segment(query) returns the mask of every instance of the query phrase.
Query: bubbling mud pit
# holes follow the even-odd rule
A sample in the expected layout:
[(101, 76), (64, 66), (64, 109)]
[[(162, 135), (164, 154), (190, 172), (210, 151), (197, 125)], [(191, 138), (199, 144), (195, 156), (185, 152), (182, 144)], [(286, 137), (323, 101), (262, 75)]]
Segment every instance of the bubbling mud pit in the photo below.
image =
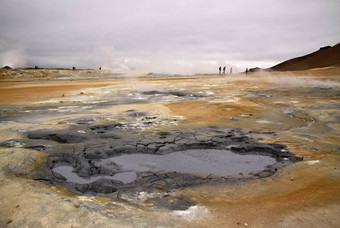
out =
[(121, 155), (113, 158), (105, 159), (100, 162), (111, 162), (119, 167), (119, 172), (112, 176), (106, 175), (102, 175), (94, 177), (90, 177), (90, 179), (81, 178), (77, 174), (72, 172), (73, 167), (68, 165), (54, 167), (52, 171), (60, 174), (65, 177), (67, 182), (70, 182), (82, 184), (90, 183), (101, 178), (120, 181), (125, 184), (131, 183), (137, 179), (137, 173), (146, 172), (150, 171), (155, 172), (163, 171), (168, 172), (175, 172), (202, 175), (217, 175), (221, 176), (228, 175), (235, 175), (241, 173), (248, 174), (255, 171), (259, 171), (264, 169), (268, 166), (273, 165), (276, 161), (275, 159), (268, 156), (258, 155), (238, 155), (226, 150), (220, 150), (206, 149), (204, 150), (189, 150), (171, 153), (164, 155), (132, 154), (128, 155)]
[[(27, 134), (28, 138), (39, 140), (39, 139), (56, 141), (66, 144), (69, 142), (76, 143), (88, 142), (79, 154), (66, 153), (58, 153), (48, 156), (44, 167), (33, 175), (33, 179), (52, 185), (62, 186), (75, 194), (96, 195), (117, 198), (123, 192), (129, 196), (130, 200), (139, 192), (153, 192), (160, 188), (170, 191), (181, 188), (198, 185), (211, 185), (230, 182), (242, 181), (267, 177), (272, 175), (279, 169), (302, 159), (289, 152), (284, 145), (259, 143), (248, 137), (241, 131), (237, 129), (227, 129), (212, 127), (193, 129), (171, 130), (159, 133), (157, 139), (152, 132), (129, 131), (128, 135), (137, 135), (137, 137), (120, 138), (128, 133), (116, 128), (107, 128), (100, 126), (115, 135), (116, 139), (104, 139), (98, 145), (98, 134), (91, 139), (69, 134), (67, 138), (63, 133), (39, 132), (31, 132)], [(189, 207), (181, 205), (181, 210)], [(93, 126), (89, 129), (98, 129)]]

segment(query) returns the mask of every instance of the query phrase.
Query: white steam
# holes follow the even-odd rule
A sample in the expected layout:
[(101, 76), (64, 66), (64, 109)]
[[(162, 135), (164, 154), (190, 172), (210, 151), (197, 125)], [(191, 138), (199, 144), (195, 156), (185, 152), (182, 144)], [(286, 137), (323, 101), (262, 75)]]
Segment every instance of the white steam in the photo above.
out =
[(97, 68), (101, 67), (103, 69), (109, 70), (113, 72), (125, 73), (130, 71), (130, 67), (126, 64), (126, 60), (125, 59), (116, 57), (115, 49), (112, 45), (108, 45), (96, 44), (94, 48), (93, 53), (89, 56), (87, 60), (85, 60), (85, 65)]
[(24, 47), (19, 45), (14, 47), (10, 45), (6, 42), (2, 40), (0, 40), (0, 67), (7, 66), (9, 66), (13, 68), (24, 67), (26, 66), (27, 60), (27, 56), (26, 51)]
[(233, 68), (233, 74), (246, 69), (240, 68), (237, 65), (225, 60), (220, 60), (218, 61), (214, 58), (203, 58), (203, 60), (199, 58), (196, 59), (191, 56), (186, 56), (186, 54), (174, 51), (167, 48), (163, 48), (152, 52), (152, 54), (137, 51), (133, 57), (129, 56), (123, 56), (115, 50), (114, 46), (110, 45), (97, 44), (93, 47), (93, 51), (85, 59), (81, 57), (79, 59), (84, 67), (91, 67), (95, 68), (102, 67), (102, 69), (107, 69), (112, 71), (110, 72), (121, 73), (144, 73), (149, 72), (175, 74), (195, 74), (200, 73), (217, 74), (219, 66), (226, 66), (226, 73), (230, 73), (230, 68)]
[(313, 79), (309, 77), (297, 76), (292, 75), (288, 74), (282, 75), (264, 74), (260, 74), (262, 75), (258, 78), (263, 81), (281, 86), (288, 87), (340, 87), (340, 82), (329, 80), (325, 80)]
[(305, 75), (295, 75), (294, 73), (288, 72), (283, 73), (283, 72), (277, 73), (279, 72), (262, 72), (258, 73), (252, 73), (247, 75), (241, 74), (236, 75), (233, 77), (226, 78), (230, 81), (255, 81), (263, 82), (271, 84), (275, 86), (291, 88), (315, 87), (340, 87), (340, 81), (338, 77), (334, 77), (334, 80), (329, 80), (329, 78), (326, 80), (322, 79), (322, 75), (319, 80), (312, 76), (314, 75), (308, 75), (308, 73)]

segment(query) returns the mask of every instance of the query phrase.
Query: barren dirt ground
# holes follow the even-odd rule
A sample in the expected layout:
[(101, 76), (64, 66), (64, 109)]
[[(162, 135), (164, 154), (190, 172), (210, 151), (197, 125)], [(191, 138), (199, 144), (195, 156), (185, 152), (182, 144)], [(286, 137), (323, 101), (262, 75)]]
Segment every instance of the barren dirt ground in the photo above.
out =
[[(339, 165), (340, 125), (340, 68), (324, 68), (305, 71), (222, 75), (197, 75), (187, 76), (150, 74), (116, 75), (107, 72), (89, 71), (1, 70), (0, 97), (0, 227), (185, 227), (340, 227), (340, 169)], [(69, 120), (88, 119), (100, 125), (115, 122), (128, 123), (128, 128), (144, 132), (157, 132), (176, 129), (189, 129), (215, 126), (228, 129), (234, 128), (241, 129), (249, 137), (260, 142), (286, 145), (293, 154), (303, 157), (302, 161), (278, 170), (274, 175), (264, 178), (211, 185), (197, 185), (192, 187), (165, 190), (158, 186), (153, 192), (138, 192), (135, 199), (113, 199), (102, 194), (94, 196), (76, 195), (61, 187), (34, 180), (30, 178), (44, 163), (50, 152), (28, 146), (27, 132), (43, 130), (56, 131), (65, 131), (78, 124)], [(156, 196), (166, 197), (184, 197), (197, 204), (186, 210), (172, 210), (152, 204), (149, 199)], [(131, 110), (154, 117), (146, 126), (139, 116), (130, 117), (125, 114)], [(52, 148), (59, 144), (43, 141), (43, 147)], [(77, 132), (88, 137), (88, 131)], [(77, 147), (74, 143), (73, 152), (77, 154)]]

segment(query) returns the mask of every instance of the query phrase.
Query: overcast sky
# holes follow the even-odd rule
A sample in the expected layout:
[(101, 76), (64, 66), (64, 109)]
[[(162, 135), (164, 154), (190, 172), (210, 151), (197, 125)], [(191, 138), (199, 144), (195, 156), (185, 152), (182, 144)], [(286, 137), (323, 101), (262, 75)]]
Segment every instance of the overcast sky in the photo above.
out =
[(244, 71), (246, 67), (269, 67), (288, 59), (315, 51), (322, 46), (337, 44), (340, 40), (340, 0), (191, 0), (0, 0), (0, 66), (9, 65), (16, 67), (31, 67), (37, 65), (41, 67), (52, 67), (103, 68), (110, 69), (114, 72), (204, 73), (214, 73), (219, 65), (233, 67), (234, 71)]

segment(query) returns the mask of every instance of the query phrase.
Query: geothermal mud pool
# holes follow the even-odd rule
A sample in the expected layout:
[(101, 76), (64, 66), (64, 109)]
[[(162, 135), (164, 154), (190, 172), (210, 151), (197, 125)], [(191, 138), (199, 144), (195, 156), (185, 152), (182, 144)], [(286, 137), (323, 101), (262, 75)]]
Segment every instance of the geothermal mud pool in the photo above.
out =
[[(51, 148), (53, 155), (48, 155), (46, 165), (33, 175), (33, 179), (42, 181), (49, 184), (60, 184), (72, 191), (95, 195), (99, 193), (113, 193), (122, 191), (134, 193), (140, 191), (154, 191), (158, 186), (170, 190), (188, 186), (207, 184), (223, 183), (240, 179), (268, 177), (281, 168), (295, 162), (302, 160), (289, 152), (285, 146), (273, 144), (258, 143), (248, 137), (242, 132), (238, 130), (213, 128), (201, 128), (188, 131), (161, 132), (159, 138), (153, 137), (151, 132), (133, 132), (129, 129), (128, 134), (137, 135), (135, 139), (128, 137), (127, 132), (116, 129), (105, 128), (105, 133), (117, 136), (113, 138), (102, 138), (100, 144), (97, 134), (87, 138), (75, 135), (51, 134), (28, 133), (28, 138), (49, 140), (67, 143), (73, 143), (73, 147), (82, 148), (80, 153), (57, 153)], [(74, 145), (83, 141), (87, 142), (83, 145)], [(42, 145), (38, 144), (30, 147), (38, 148)], [(90, 129), (97, 129), (91, 126)], [(126, 138), (121, 138), (124, 134)]]
[(223, 76), (182, 76), (149, 74), (145, 75), (115, 75), (107, 73), (87, 73), (76, 75), (76, 72), (50, 75), (42, 80), (30, 77), (24, 78), (20, 81), (2, 81), (0, 90), (1, 100), (1, 124), (0, 128), (1, 166), (0, 192), (3, 197), (0, 226), (45, 226), (78, 227), (82, 226), (161, 227), (236, 227), (246, 225), (257, 227), (285, 227), (297, 224), (301, 227), (308, 227), (312, 224), (321, 224), (331, 227), (340, 224), (338, 219), (339, 187), (338, 155), (339, 147), (339, 107), (340, 85), (337, 68), (298, 73), (294, 75), (262, 74)]
[(52, 171), (60, 174), (65, 177), (67, 182), (71, 182), (81, 184), (90, 183), (102, 178), (120, 181), (124, 184), (131, 183), (137, 179), (137, 174), (144, 172), (158, 172), (162, 171), (167, 172), (174, 172), (198, 175), (214, 175), (223, 176), (241, 174), (245, 173), (247, 175), (252, 172), (265, 170), (268, 166), (273, 165), (276, 161), (275, 159), (268, 156), (258, 155), (238, 155), (226, 150), (201, 149), (203, 150), (190, 150), (175, 152), (165, 155), (131, 154), (133, 155), (122, 155), (108, 159), (105, 159), (99, 162), (110, 163), (119, 167), (118, 172), (112, 176), (106, 175), (101, 175), (87, 179), (79, 177), (80, 176), (73, 172), (72, 166), (68, 165), (55, 166)]

